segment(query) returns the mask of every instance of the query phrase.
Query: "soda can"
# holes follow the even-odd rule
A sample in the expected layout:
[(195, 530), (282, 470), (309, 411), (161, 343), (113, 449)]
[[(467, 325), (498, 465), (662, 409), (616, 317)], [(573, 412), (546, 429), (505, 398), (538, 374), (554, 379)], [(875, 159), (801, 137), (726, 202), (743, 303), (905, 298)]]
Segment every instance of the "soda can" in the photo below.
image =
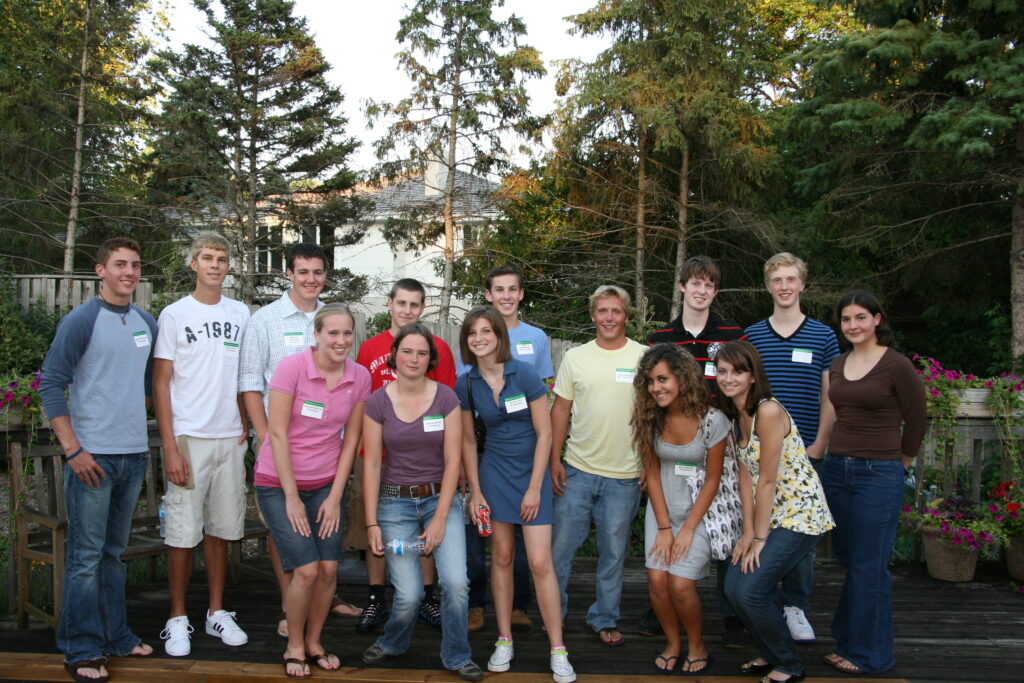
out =
[(493, 531), (491, 521), (490, 511), (488, 507), (481, 505), (478, 510), (477, 534), (482, 537), (487, 537), (491, 535)]

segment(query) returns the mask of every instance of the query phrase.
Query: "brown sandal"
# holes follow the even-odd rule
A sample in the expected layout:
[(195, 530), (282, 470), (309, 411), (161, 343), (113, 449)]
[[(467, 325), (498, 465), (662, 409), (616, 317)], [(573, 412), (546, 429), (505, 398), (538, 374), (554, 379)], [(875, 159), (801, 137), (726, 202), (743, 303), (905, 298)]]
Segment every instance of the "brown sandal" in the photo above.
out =
[(307, 660), (296, 658), (286, 658), (283, 660), (286, 677), (300, 679), (306, 679), (310, 677), (310, 673), (301, 674), (296, 674), (289, 672), (288, 667), (290, 665), (297, 665), (301, 667), (300, 671), (308, 666)]
[(71, 663), (64, 662), (64, 668), (72, 677), (78, 683), (104, 683), (110, 679), (109, 672), (106, 676), (93, 677), (89, 677), (79, 673), (79, 670), (85, 668), (92, 668), (98, 670), (106, 664), (106, 658), (96, 658), (98, 659), (87, 660)]
[(854, 674), (859, 674), (864, 672), (857, 665), (836, 653), (831, 653), (823, 657), (823, 661), (828, 664), (841, 673)]
[[(326, 650), (319, 654), (310, 655), (307, 657), (307, 661), (324, 671), (336, 671), (341, 668), (340, 658), (332, 652)], [(338, 662), (338, 666), (334, 667), (325, 666), (320, 662), (322, 660), (329, 664), (332, 657)]]

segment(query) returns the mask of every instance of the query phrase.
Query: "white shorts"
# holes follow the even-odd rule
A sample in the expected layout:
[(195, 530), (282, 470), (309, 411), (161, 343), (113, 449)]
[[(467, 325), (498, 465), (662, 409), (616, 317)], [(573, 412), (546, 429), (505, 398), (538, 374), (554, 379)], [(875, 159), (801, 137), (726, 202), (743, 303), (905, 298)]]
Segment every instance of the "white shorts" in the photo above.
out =
[(247, 449), (246, 443), (239, 444), (237, 437), (211, 439), (186, 436), (187, 444), (195, 486), (191, 489), (168, 482), (164, 500), (166, 533), (164, 541), (170, 547), (193, 548), (202, 541), (204, 534), (227, 540), (240, 540), (244, 534), (246, 500), (245, 491), (245, 467), (244, 460)]

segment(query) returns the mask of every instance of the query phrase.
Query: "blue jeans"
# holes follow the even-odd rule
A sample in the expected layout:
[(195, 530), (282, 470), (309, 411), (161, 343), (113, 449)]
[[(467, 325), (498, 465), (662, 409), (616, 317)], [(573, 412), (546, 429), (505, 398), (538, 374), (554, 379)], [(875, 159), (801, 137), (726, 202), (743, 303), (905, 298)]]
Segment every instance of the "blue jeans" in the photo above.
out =
[[(782, 579), (781, 592), (781, 601), (784, 606), (796, 606), (806, 613), (810, 610), (810, 597), (813, 591), (814, 571), (814, 564), (816, 557), (816, 545), (811, 547), (804, 559), (800, 562)], [(808, 458), (820, 478), (825, 458), (818, 459)]]
[(343, 495), (340, 505), (340, 518), (338, 530), (326, 537), (320, 537), (320, 524), (316, 521), (321, 507), (330, 493), (333, 484), (329, 483), (317, 489), (297, 491), (304, 506), (310, 530), (310, 536), (303, 536), (294, 530), (287, 515), (285, 494), (281, 487), (255, 486), (260, 510), (276, 546), (283, 570), (288, 573), (298, 567), (317, 562), (340, 562), (343, 558), (342, 538), (345, 520), (347, 495)]
[(128, 543), (132, 517), (137, 505), (148, 458), (148, 451), (137, 454), (92, 456), (106, 475), (97, 488), (88, 487), (65, 465), (64, 492), (68, 518), (64, 580), (60, 618), (56, 633), (56, 641), (68, 664), (107, 656), (126, 656), (142, 641), (128, 628), (125, 595), (126, 571), (120, 557)]
[[(441, 593), (441, 619), (442, 623), (441, 658), (445, 669), (456, 670), (468, 664), (471, 658), (467, 627), (468, 607), (468, 589), (465, 528), (461, 504), (457, 495), (453, 500), (446, 521), (443, 542), (433, 552)], [(388, 655), (405, 654), (411, 644), (419, 607), (424, 595), (422, 572), (418, 555), (387, 555), (386, 559), (394, 591), (391, 613), (381, 636), (375, 643)], [(384, 544), (393, 539), (410, 539), (422, 534), (433, 518), (437, 507), (439, 495), (415, 499), (380, 495), (377, 518)]]
[[(486, 603), (488, 577), (485, 553), (485, 539), (479, 536), (475, 525), (470, 524), (466, 526), (467, 558), (467, 569), (469, 580), (469, 608), (484, 607)], [(532, 601), (532, 592), (528, 560), (521, 525), (515, 525), (515, 555), (513, 567), (513, 578), (514, 586), (513, 609), (526, 610)]]
[(835, 652), (855, 664), (867, 674), (881, 673), (894, 668), (894, 630), (891, 593), (892, 581), (888, 565), (895, 539), (904, 486), (905, 471), (901, 461), (854, 458), (829, 454), (822, 477), (828, 504), (836, 523), (832, 538), (836, 556), (847, 572), (832, 624), (832, 634), (837, 643)]
[(809, 548), (813, 548), (819, 537), (781, 528), (771, 530), (759, 556), (760, 566), (750, 573), (743, 573), (738, 565), (731, 567), (726, 577), (725, 591), (728, 598), (749, 632), (762, 657), (778, 671), (794, 676), (803, 675), (803, 661), (796, 651), (795, 645), (778, 604), (776, 587), (781, 578), (805, 558)]
[(567, 482), (562, 496), (555, 496), (552, 548), (553, 563), (560, 592), (563, 620), (567, 612), (568, 603), (566, 589), (576, 551), (587, 540), (592, 520), (595, 526), (598, 552), (596, 584), (596, 600), (588, 609), (587, 622), (595, 632), (605, 628), (614, 628), (619, 618), (624, 565), (629, 545), (631, 523), (637, 512), (640, 498), (639, 478), (617, 479), (587, 473), (565, 464)]

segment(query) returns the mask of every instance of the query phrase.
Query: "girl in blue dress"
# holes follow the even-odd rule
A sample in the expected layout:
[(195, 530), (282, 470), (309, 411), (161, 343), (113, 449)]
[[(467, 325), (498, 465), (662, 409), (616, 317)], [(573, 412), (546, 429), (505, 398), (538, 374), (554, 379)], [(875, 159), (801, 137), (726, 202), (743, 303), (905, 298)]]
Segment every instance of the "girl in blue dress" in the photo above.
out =
[[(455, 388), (462, 404), (464, 464), (471, 492), (470, 511), (476, 524), (481, 506), (490, 509), (493, 532), (491, 539), (491, 583), (499, 636), (487, 668), (492, 671), (507, 671), (514, 654), (511, 632), (515, 525), (521, 525), (540, 612), (551, 644), (550, 662), (555, 682), (566, 683), (576, 680), (562, 640), (560, 598), (551, 558), (552, 491), (548, 469), (551, 435), (546, 386), (531, 366), (512, 358), (508, 333), (500, 313), (491, 306), (479, 306), (467, 313), (460, 334), (461, 356), (472, 368), (458, 378)], [(487, 427), (483, 451), (479, 456), (474, 424), (475, 412)]]

